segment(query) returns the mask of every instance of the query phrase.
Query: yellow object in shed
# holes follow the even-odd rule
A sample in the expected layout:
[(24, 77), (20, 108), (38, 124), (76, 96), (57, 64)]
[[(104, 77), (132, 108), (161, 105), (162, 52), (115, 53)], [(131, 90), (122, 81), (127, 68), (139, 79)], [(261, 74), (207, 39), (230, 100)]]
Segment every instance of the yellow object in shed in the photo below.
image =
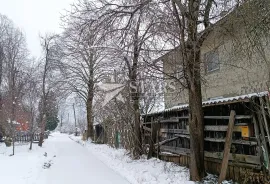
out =
[(242, 137), (250, 137), (249, 127), (247, 126), (241, 126), (241, 129)]

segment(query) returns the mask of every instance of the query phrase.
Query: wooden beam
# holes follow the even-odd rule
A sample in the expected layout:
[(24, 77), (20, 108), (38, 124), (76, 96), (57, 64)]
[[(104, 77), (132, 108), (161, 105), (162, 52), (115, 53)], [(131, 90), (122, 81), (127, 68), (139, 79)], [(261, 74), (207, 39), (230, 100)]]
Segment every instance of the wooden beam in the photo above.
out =
[(164, 128), (160, 129), (160, 132), (165, 133), (170, 133), (185, 134), (189, 134), (188, 130), (186, 129), (167, 129)]
[[(257, 145), (257, 141), (253, 141), (241, 140), (232, 140), (232, 143), (235, 144), (240, 144), (253, 146)], [(226, 140), (227, 139), (219, 138), (206, 138), (203, 140), (211, 142), (225, 142)]]
[(258, 146), (257, 145), (258, 154), (257, 155), (261, 157), (262, 156), (261, 143), (260, 137), (259, 130), (258, 122), (257, 122), (255, 117), (253, 117), (254, 128), (255, 134), (256, 140), (257, 138)]
[[(233, 166), (241, 167), (251, 169), (257, 169), (257, 170), (261, 169), (261, 164), (259, 163), (255, 164), (245, 163), (234, 161), (233, 162), (229, 162), (228, 165)], [(205, 157), (205, 161), (220, 163), (222, 162), (222, 160), (214, 158)]]
[(222, 181), (226, 179), (226, 176), (228, 164), (230, 151), (232, 139), (234, 123), (235, 121), (235, 116), (236, 114), (234, 110), (233, 109), (230, 113), (229, 124), (228, 123), (228, 128), (226, 136), (226, 141), (225, 141), (223, 157), (222, 162), (221, 169), (219, 177), (218, 183), (222, 183)]
[(176, 117), (179, 119), (189, 119), (189, 116), (182, 116), (180, 117)]
[[(250, 155), (238, 154), (234, 154), (230, 153), (228, 156), (228, 160), (233, 162), (244, 163), (255, 164), (257, 165), (261, 163), (260, 161), (260, 157), (258, 156)], [(220, 159), (220, 162), (222, 159), (224, 154), (222, 153), (224, 152), (210, 152), (206, 151), (204, 152), (205, 156), (205, 157), (209, 158)]]
[(156, 141), (157, 126), (158, 125), (154, 123), (153, 118), (152, 116), (151, 133), (150, 143), (147, 159), (148, 159), (152, 158), (154, 151), (154, 144)]
[[(204, 119), (228, 119), (231, 117), (229, 116), (204, 116)], [(250, 119), (253, 117), (250, 115), (237, 115), (236, 114), (235, 119)]]
[[(252, 155), (234, 154), (230, 153), (228, 158), (232, 163), (245, 164), (250, 164), (257, 165), (257, 166), (261, 164), (260, 159), (260, 158), (261, 157)], [(190, 153), (190, 149), (177, 147), (160, 145), (160, 150), (175, 154), (182, 155), (187, 155), (187, 157)], [(204, 151), (205, 159), (209, 159), (213, 161), (214, 159), (219, 160), (219, 164), (222, 160), (223, 154), (222, 152), (210, 152)]]
[(175, 147), (169, 146), (160, 146), (160, 150), (166, 151), (172, 153), (180, 155), (189, 155), (190, 153), (190, 149), (184, 148)]
[(270, 147), (270, 140), (269, 127), (267, 121), (265, 112), (264, 107), (264, 102), (262, 98), (262, 97), (259, 98), (261, 110), (263, 117), (265, 128), (267, 135), (269, 145)]
[(168, 139), (155, 144), (155, 146), (159, 146), (158, 145), (160, 146), (169, 142), (173, 141), (177, 139), (179, 139), (179, 137), (175, 137)]
[(188, 138), (189, 140), (190, 136), (189, 135), (179, 134), (175, 134), (173, 135), (177, 137)]
[(259, 110), (257, 110), (257, 114), (258, 118), (260, 131), (261, 133), (260, 138), (262, 142), (262, 150), (266, 153), (262, 155), (267, 158), (265, 158), (267, 163), (266, 162), (266, 166), (264, 163), (265, 168), (268, 170), (269, 170), (269, 156), (268, 156), (269, 154), (266, 142), (264, 128), (263, 126), (261, 114)]
[(143, 129), (149, 132), (153, 131), (150, 129), (152, 128), (145, 127), (147, 126), (142, 126)]
[(172, 119), (164, 119), (159, 122), (161, 123), (178, 123), (179, 121), (180, 120), (176, 119), (170, 118)]
[(264, 98), (266, 99), (266, 103), (268, 112), (268, 117), (270, 117), (270, 106), (269, 97), (267, 96)]
[[(160, 142), (159, 141), (160, 127), (161, 126), (157, 127), (156, 133), (157, 131), (156, 138), (156, 142)], [(160, 153), (160, 146), (158, 145), (156, 149), (157, 154), (157, 158), (160, 159), (159, 155)]]
[(228, 126), (226, 125), (219, 125), (221, 126), (213, 125), (205, 125), (205, 126), (204, 130), (207, 131), (225, 131), (226, 132), (228, 128)]

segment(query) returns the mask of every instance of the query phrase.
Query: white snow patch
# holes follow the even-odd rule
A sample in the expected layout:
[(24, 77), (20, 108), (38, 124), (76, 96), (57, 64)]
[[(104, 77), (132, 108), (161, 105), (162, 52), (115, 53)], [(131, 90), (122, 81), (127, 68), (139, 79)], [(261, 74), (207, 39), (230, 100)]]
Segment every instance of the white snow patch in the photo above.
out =
[[(91, 141), (86, 142), (81, 140), (81, 137), (70, 136), (70, 138), (83, 146), (87, 149), (94, 155), (109, 167), (117, 172), (133, 184), (191, 184), (197, 183), (189, 180), (190, 176), (188, 168), (180, 166), (170, 162), (167, 162), (154, 158), (147, 160), (146, 156), (144, 156), (138, 160), (132, 160), (128, 155), (126, 149), (116, 149), (104, 144), (96, 144), (89, 142)], [(218, 184), (218, 177), (212, 174), (208, 174), (202, 183), (205, 184)], [(223, 181), (222, 184), (232, 184), (232, 181)], [(169, 152), (165, 154), (170, 154)]]
[(132, 160), (127, 154), (126, 150), (122, 149), (115, 149), (103, 144), (94, 144), (90, 142), (86, 142), (82, 141), (80, 137), (70, 136), (70, 138), (84, 146), (93, 154), (104, 163), (111, 168), (127, 179), (130, 183), (135, 184), (161, 184), (159, 183), (166, 184), (193, 184), (195, 183), (189, 180), (189, 171), (188, 169), (169, 162), (162, 161), (158, 159), (154, 158), (147, 160), (145, 156), (138, 160)]
[(1, 162), (0, 172), (1, 178), (0, 176), (1, 183), (18, 184), (35, 184), (39, 183), (38, 179), (41, 174), (47, 170), (43, 168), (46, 163), (52, 163), (54, 155), (54, 149), (47, 149), (47, 144), (45, 141), (41, 149), (37, 144), (33, 144), (33, 149), (29, 151), (29, 144), (16, 144), (15, 151), (15, 156), (10, 156), (12, 152), (12, 147), (6, 147), (4, 143), (0, 143), (0, 164)]

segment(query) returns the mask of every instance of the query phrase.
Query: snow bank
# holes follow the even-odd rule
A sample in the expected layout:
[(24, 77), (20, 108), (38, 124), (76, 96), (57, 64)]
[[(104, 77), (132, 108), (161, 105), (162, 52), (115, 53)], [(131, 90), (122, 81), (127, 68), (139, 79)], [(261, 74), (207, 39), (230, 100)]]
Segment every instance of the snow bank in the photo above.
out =
[[(173, 163), (167, 162), (154, 158), (147, 160), (145, 156), (138, 160), (133, 160), (127, 155), (127, 151), (123, 149), (115, 149), (104, 144), (96, 144), (89, 142), (82, 141), (80, 137), (70, 136), (70, 138), (85, 147), (93, 154), (110, 168), (117, 172), (125, 178), (132, 184), (178, 184), (195, 184), (195, 182), (189, 181), (189, 169), (185, 167), (182, 167)], [(209, 173), (202, 183), (207, 184), (216, 184), (218, 180), (218, 177), (210, 174)], [(223, 181), (223, 184), (231, 184), (233, 181)]]
[(138, 160), (132, 160), (127, 154), (126, 150), (122, 149), (115, 149), (103, 144), (95, 144), (87, 142), (82, 141), (80, 137), (70, 136), (70, 138), (84, 146), (93, 154), (112, 169), (117, 172), (125, 178), (132, 184), (155, 184), (159, 183), (166, 184), (184, 184), (195, 183), (190, 181), (189, 182), (189, 171), (186, 167), (181, 167), (173, 163), (165, 162), (155, 158), (148, 160), (144, 157)]
[(0, 143), (0, 164), (1, 162), (0, 173), (1, 177), (0, 178), (1, 183), (18, 184), (35, 184), (39, 183), (38, 179), (41, 174), (47, 170), (47, 165), (51, 164), (54, 156), (53, 149), (47, 149), (47, 144), (45, 141), (41, 149), (37, 144), (33, 144), (33, 149), (29, 151), (29, 144), (17, 144), (15, 148), (15, 156), (10, 156), (12, 152), (12, 147), (6, 147), (4, 143)]

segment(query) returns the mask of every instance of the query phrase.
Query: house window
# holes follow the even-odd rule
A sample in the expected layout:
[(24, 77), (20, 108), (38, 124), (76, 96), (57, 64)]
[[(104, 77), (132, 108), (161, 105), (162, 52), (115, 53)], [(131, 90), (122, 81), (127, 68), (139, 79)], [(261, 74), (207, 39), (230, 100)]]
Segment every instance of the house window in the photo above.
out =
[(207, 73), (214, 71), (219, 70), (220, 66), (219, 65), (219, 56), (218, 51), (216, 48), (215, 50), (205, 53), (204, 58), (205, 56), (205, 60), (206, 72)]

